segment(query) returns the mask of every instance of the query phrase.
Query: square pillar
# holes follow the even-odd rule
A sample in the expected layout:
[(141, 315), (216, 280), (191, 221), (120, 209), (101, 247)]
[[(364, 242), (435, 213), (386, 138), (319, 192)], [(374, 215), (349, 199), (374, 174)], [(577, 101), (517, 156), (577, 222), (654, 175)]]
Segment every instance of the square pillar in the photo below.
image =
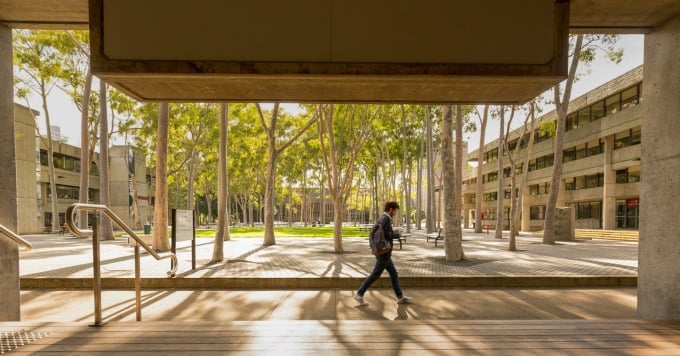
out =
[[(0, 23), (0, 162), (3, 162), (3, 168), (0, 174), (0, 194), (3, 198), (0, 207), (0, 224), (16, 232), (17, 227), (17, 194), (15, 148), (13, 86), (12, 39), (12, 30)], [(6, 237), (0, 235), (0, 290), (3, 294), (0, 298), (0, 321), (20, 321), (20, 311), (19, 258), (17, 245)]]
[(680, 212), (680, 149), (677, 136), (680, 131), (680, 101), (678, 97), (680, 90), (680, 14), (645, 36), (643, 92), (642, 147), (640, 197), (640, 230), (638, 286), (638, 314), (641, 319), (664, 320), (680, 320), (680, 220), (678, 216)]
[(616, 228), (616, 198), (615, 194), (616, 182), (616, 174), (612, 167), (612, 159), (614, 144), (614, 136), (611, 135), (604, 138), (605, 144), (605, 149), (604, 156), (605, 160), (604, 169), (603, 205), (602, 220), (602, 228), (605, 230), (612, 230)]

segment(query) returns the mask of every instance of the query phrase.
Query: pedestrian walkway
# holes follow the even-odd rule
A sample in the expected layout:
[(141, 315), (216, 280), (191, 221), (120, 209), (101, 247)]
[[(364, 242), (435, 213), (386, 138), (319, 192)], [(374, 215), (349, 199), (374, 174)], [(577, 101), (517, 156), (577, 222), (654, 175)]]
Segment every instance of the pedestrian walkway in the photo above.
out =
[[(543, 245), (539, 238), (529, 235), (518, 237), (516, 252), (507, 251), (508, 239), (495, 239), (490, 235), (465, 231), (463, 245), (467, 260), (457, 262), (446, 262), (441, 244), (435, 248), (432, 242), (426, 242), (422, 234), (415, 234), (404, 245), (402, 250), (394, 250), (393, 257), (401, 277), (406, 280), (423, 281), (425, 277), (435, 282), (437, 278), (497, 278), (508, 277), (517, 278), (588, 277), (595, 278), (626, 277), (635, 278), (637, 274), (637, 243), (596, 240), (573, 242), (560, 242), (554, 245)], [(374, 261), (365, 238), (347, 238), (343, 240), (344, 254), (334, 254), (332, 238), (279, 238), (274, 246), (262, 246), (262, 238), (244, 238), (224, 242), (225, 261), (210, 264), (213, 246), (213, 239), (197, 239), (197, 269), (191, 270), (191, 248), (188, 243), (179, 246), (177, 279), (228, 278), (251, 279), (297, 279), (303, 288), (305, 280), (321, 283), (325, 280), (360, 279), (369, 274)], [(26, 238), (35, 245), (33, 251), (21, 254), (20, 269), (23, 283), (49, 278), (86, 279), (92, 276), (92, 253), (91, 240), (59, 235), (34, 235)], [(134, 274), (133, 250), (124, 238), (102, 242), (102, 278), (132, 278)], [(142, 263), (142, 278), (165, 278), (169, 265), (169, 260), (157, 261), (143, 252)], [(327, 287), (342, 287), (330, 283)]]

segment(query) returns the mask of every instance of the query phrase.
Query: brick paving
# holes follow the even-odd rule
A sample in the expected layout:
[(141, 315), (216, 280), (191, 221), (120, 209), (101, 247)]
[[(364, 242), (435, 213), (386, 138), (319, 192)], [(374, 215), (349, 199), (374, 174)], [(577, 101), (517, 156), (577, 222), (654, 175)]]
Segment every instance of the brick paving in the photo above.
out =
[[(507, 251), (508, 238), (498, 240), (489, 235), (464, 231), (463, 245), (466, 256), (466, 261), (451, 263), (445, 261), (443, 247), (426, 242), (423, 234), (418, 232), (405, 243), (402, 250), (396, 250), (392, 255), (401, 277), (504, 276), (636, 276), (638, 243), (598, 240), (571, 242), (560, 242), (555, 245), (542, 245), (538, 237), (527, 235), (518, 236), (517, 252)], [(191, 271), (191, 247), (186, 243), (178, 245), (178, 265), (177, 277), (190, 278), (214, 277), (271, 278), (365, 277), (371, 271), (374, 261), (365, 238), (347, 238), (343, 240), (344, 254), (334, 254), (332, 238), (279, 238), (276, 245), (264, 247), (261, 238), (243, 238), (225, 242), (225, 261), (210, 265), (213, 244), (211, 239), (197, 239), (197, 270)], [(57, 235), (32, 235), (25, 237), (35, 245), (32, 252), (22, 252), (20, 258), (20, 270), (22, 278), (92, 277), (92, 253), (91, 240)], [(129, 278), (134, 276), (133, 248), (127, 245), (127, 239), (102, 242), (102, 277)], [(165, 277), (169, 266), (169, 260), (157, 261), (143, 252), (142, 257), (142, 277)]]

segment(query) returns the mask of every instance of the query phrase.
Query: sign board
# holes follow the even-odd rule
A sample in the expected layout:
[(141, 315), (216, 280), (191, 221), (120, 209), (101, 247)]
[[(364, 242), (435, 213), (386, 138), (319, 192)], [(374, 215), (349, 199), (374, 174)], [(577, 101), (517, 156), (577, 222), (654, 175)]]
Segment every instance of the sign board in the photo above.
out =
[(191, 245), (192, 249), (192, 269), (196, 269), (196, 256), (195, 233), (195, 211), (191, 210), (184, 210), (172, 209), (172, 231), (171, 235), (172, 241), (172, 246), (171, 248), (172, 252), (176, 254), (177, 244), (178, 241), (192, 241)]
[(626, 206), (628, 207), (632, 207), (639, 206), (639, 198), (633, 198), (631, 199), (626, 199)]
[(258, 0), (236, 1), (196, 0), (90, 0), (91, 67), (94, 74), (137, 99), (152, 101), (240, 101), (466, 103), (523, 103), (563, 80), (567, 76), (569, 0), (487, 0), (465, 1), (437, 0)]

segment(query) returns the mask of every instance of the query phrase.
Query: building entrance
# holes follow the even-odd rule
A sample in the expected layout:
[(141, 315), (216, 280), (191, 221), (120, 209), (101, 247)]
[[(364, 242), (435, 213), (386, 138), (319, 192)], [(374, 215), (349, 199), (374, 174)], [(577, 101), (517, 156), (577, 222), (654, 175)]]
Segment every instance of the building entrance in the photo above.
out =
[(616, 227), (618, 228), (639, 229), (639, 198), (633, 198), (631, 199), (621, 200), (617, 200), (616, 205)]

